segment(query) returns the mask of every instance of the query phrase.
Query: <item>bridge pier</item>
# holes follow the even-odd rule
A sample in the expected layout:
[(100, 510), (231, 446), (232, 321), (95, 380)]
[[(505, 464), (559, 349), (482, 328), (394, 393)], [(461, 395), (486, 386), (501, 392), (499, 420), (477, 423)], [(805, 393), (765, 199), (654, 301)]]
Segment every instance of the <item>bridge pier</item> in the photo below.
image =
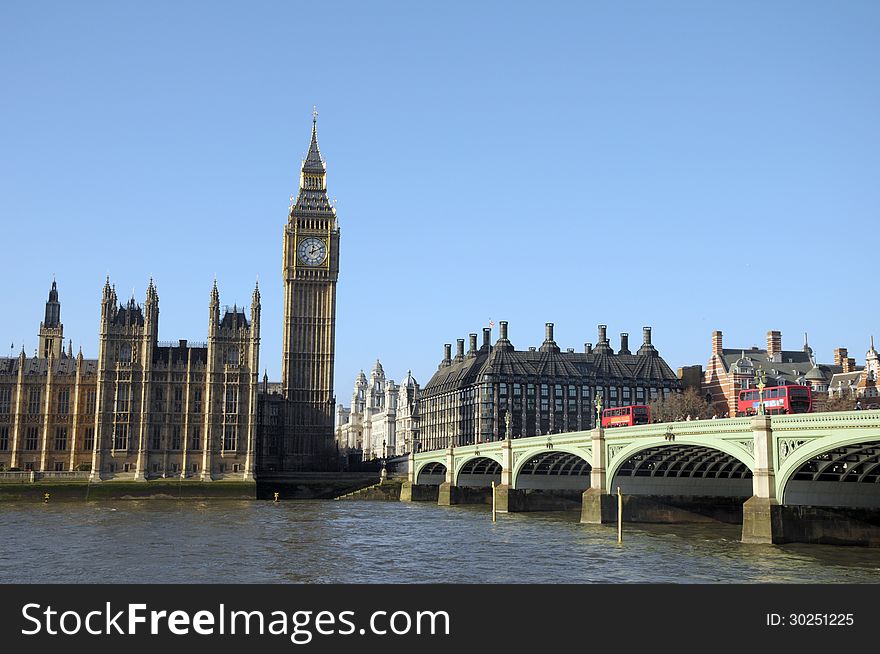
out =
[(448, 481), (441, 484), (438, 488), (438, 497), (437, 502), (439, 506), (449, 506), (459, 504), (459, 488)]
[(596, 524), (605, 524), (615, 522), (617, 518), (617, 499), (606, 491), (607, 476), (606, 471), (607, 464), (606, 443), (604, 429), (599, 425), (591, 431), (592, 452), (591, 473), (591, 485), (582, 495), (581, 523)]
[(436, 502), (438, 499), (438, 486), (425, 484), (416, 484), (408, 480), (402, 483), (400, 494), (400, 501), (407, 502), (423, 502), (432, 501)]
[(773, 439), (770, 415), (758, 415), (751, 420), (753, 437), (755, 464), (753, 472), (753, 496), (743, 504), (742, 542), (747, 543), (770, 544), (785, 542), (782, 507), (779, 503), (776, 494)]
[(617, 522), (617, 500), (616, 496), (610, 494), (601, 489), (591, 488), (583, 492), (580, 523), (591, 524), (607, 524)]

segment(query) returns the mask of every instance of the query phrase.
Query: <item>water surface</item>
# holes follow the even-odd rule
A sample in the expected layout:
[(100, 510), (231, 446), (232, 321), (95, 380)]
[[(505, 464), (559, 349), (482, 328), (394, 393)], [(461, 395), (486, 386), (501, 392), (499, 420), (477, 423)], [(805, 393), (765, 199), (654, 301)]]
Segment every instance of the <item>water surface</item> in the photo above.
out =
[(7, 583), (333, 583), (560, 583), (623, 582), (696, 583), (880, 583), (880, 549), (810, 545), (762, 546), (739, 543), (740, 527), (728, 525), (625, 525), (624, 545), (616, 544), (616, 527), (579, 524), (577, 513), (504, 514), (493, 524), (485, 506), (440, 507), (429, 503), (302, 501), (298, 502), (152, 500), (50, 504), (0, 503), (0, 581)]

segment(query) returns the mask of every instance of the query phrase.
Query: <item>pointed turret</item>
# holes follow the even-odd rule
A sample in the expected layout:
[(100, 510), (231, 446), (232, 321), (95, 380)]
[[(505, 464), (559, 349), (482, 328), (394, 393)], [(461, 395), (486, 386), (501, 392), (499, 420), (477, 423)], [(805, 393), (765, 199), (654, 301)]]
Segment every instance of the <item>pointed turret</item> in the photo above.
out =
[(317, 111), (315, 107), (313, 111), (313, 125), (309, 149), (302, 168), (303, 172), (310, 172), (322, 174), (326, 172), (326, 167), (321, 155), (318, 145), (316, 125), (317, 119)]
[(211, 334), (219, 327), (220, 319), (220, 304), (218, 287), (216, 278), (215, 277), (210, 295), (209, 308), (209, 334)]
[(60, 303), (58, 299), (58, 294), (56, 282), (53, 278), (52, 286), (49, 292), (48, 301), (46, 302), (45, 317), (43, 324), (46, 327), (58, 327), (60, 324)]
[(56, 282), (53, 278), (53, 280), (46, 304), (44, 320), (40, 323), (39, 334), (39, 344), (37, 356), (41, 358), (48, 358), (50, 354), (59, 359), (63, 353), (63, 326), (60, 321), (60, 305)]
[(309, 149), (306, 157), (302, 162), (299, 191), (295, 202), (291, 207), (291, 217), (294, 213), (307, 212), (314, 212), (335, 215), (335, 211), (327, 197), (326, 186), (326, 167), (318, 147), (316, 127), (317, 112), (313, 113), (313, 125)]

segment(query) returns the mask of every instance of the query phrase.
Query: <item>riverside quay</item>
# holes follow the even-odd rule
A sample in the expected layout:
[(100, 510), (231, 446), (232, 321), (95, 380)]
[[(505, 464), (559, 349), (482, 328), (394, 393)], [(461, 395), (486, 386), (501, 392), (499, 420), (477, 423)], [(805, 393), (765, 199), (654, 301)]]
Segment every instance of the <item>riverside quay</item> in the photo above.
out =
[(497, 508), (502, 513), (580, 508), (583, 523), (609, 523), (617, 520), (619, 490), (624, 522), (742, 522), (742, 541), (750, 543), (813, 542), (880, 546), (880, 411), (873, 410), (672, 422), (509, 439), (415, 453), (409, 456), (408, 477), (401, 489), (402, 501), (436, 501), (442, 505), (492, 502), (493, 489)]

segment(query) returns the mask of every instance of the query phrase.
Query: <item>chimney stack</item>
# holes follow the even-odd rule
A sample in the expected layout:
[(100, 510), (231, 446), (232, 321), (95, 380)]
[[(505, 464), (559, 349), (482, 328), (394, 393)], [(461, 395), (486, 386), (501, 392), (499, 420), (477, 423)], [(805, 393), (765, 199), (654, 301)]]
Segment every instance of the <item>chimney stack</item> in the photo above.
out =
[(621, 347), (618, 354), (623, 354), (627, 355), (631, 354), (628, 348), (628, 333), (625, 332), (620, 334), (621, 343)]
[(645, 326), (647, 327), (643, 327), (643, 345), (652, 345), (651, 338), (651, 332), (652, 328), (649, 326)]
[(545, 341), (554, 341), (554, 323), (545, 323)]
[(477, 347), (477, 334), (472, 332), (469, 336), (469, 347), (468, 356), (470, 357), (476, 355)]
[(715, 355), (721, 356), (722, 354), (723, 345), (722, 332), (718, 330), (712, 332), (712, 354)]
[(844, 367), (848, 354), (847, 348), (836, 348), (834, 351), (834, 365)]
[(457, 363), (458, 362), (464, 360), (464, 339), (457, 339), (457, 351), (455, 359)]
[(451, 344), (446, 343), (448, 344), (444, 344), (444, 358), (441, 364), (443, 367), (451, 365)]
[(491, 346), (491, 328), (483, 328), (483, 340), (482, 349), (490, 350)]
[(584, 352), (587, 354), (592, 354), (592, 343), (588, 342), (587, 341), (584, 345)]
[(598, 325), (598, 344), (607, 343), (607, 326), (603, 324)]
[(500, 321), (499, 324), (500, 333), (499, 340), (508, 340), (508, 321)]
[(780, 360), (781, 350), (782, 352), (781, 331), (768, 331), (767, 336), (767, 351), (768, 357), (772, 360)]

